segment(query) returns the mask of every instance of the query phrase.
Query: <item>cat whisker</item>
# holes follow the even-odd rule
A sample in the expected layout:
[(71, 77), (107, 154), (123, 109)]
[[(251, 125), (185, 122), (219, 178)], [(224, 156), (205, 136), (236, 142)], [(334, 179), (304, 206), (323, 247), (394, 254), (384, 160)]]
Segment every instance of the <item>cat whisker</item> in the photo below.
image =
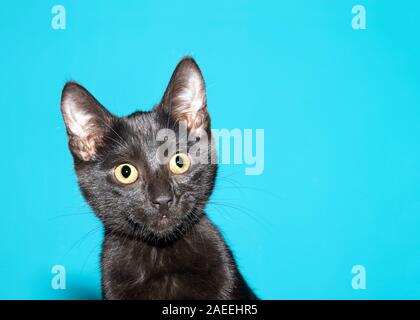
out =
[(85, 215), (90, 215), (93, 213), (89, 212), (84, 212), (80, 213), (73, 213), (60, 215), (49, 218), (48, 221), (51, 221), (62, 218), (78, 216)]
[(209, 205), (218, 206), (229, 208), (230, 208), (237, 211), (238, 212), (243, 213), (266, 229), (267, 230), (266, 228), (270, 226), (269, 222), (266, 221), (259, 216), (254, 215), (253, 211), (242, 206), (236, 204), (225, 202), (209, 201), (208, 203)]
[(81, 245), (86, 239), (102, 229), (102, 226), (97, 226), (86, 233), (79, 239), (75, 242), (65, 254), (64, 256), (66, 257), (71, 251), (79, 245)]

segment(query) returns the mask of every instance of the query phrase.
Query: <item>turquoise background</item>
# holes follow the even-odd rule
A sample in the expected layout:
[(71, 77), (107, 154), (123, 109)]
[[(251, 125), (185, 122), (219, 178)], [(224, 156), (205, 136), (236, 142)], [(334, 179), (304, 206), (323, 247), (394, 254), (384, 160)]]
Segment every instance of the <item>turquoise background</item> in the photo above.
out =
[[(147, 110), (160, 99), (176, 63), (185, 54), (193, 55), (201, 67), (208, 85), (208, 100), (214, 128), (265, 129), (265, 170), (261, 176), (245, 176), (245, 166), (225, 165), (220, 167), (220, 177), (208, 213), (221, 229), (233, 249), (243, 273), (260, 297), (266, 299), (353, 299), (420, 298), (420, 151), (419, 146), (420, 58), (420, 3), (413, 1), (206, 1), (63, 1), (6, 1), (0, 5), (0, 70), (1, 144), (0, 295), (1, 299), (83, 299), (100, 298), (99, 255), (103, 229), (79, 194), (59, 107), (61, 89), (67, 80), (74, 79), (83, 84), (112, 112), (123, 115), (138, 109)], [(366, 5), (368, 30), (353, 30), (351, 8), (357, 4)], [(53, 30), (51, 8), (56, 4), (64, 5), (67, 11), (67, 30)], [(57, 264), (65, 266), (67, 273), (67, 290), (53, 290), (51, 268)], [(366, 267), (366, 290), (354, 290), (351, 285), (353, 265)]]

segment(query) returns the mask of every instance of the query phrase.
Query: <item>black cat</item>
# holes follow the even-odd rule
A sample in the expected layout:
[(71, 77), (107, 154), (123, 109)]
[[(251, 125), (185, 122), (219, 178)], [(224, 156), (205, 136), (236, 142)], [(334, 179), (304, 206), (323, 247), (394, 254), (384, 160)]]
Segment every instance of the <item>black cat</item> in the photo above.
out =
[[(258, 299), (242, 278), (231, 253), (217, 229), (205, 215), (204, 208), (213, 189), (218, 165), (214, 161), (216, 150), (204, 137), (211, 137), (210, 118), (207, 110), (205, 86), (200, 69), (192, 58), (186, 57), (177, 65), (161, 102), (151, 112), (136, 112), (126, 117), (116, 117), (106, 110), (86, 89), (74, 82), (66, 83), (62, 93), (61, 108), (67, 131), (69, 147), (74, 159), (74, 164), (80, 188), (85, 198), (95, 213), (103, 222), (105, 233), (101, 259), (103, 295), (105, 299)], [(184, 147), (179, 144), (181, 124), (185, 124), (188, 134), (196, 137)], [(173, 129), (176, 135), (176, 141), (156, 139), (161, 129)], [(167, 163), (158, 157), (158, 152), (163, 143), (170, 143), (173, 148), (166, 152)], [(192, 143), (202, 144), (198, 152), (188, 153)], [(209, 161), (197, 161), (197, 153), (201, 158)]]

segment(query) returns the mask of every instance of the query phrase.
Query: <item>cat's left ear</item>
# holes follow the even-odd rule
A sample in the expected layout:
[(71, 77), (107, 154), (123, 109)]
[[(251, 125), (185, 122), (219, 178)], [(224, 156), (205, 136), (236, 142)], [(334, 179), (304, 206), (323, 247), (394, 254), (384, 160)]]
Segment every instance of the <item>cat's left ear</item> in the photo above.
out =
[(188, 129), (194, 130), (201, 129), (209, 130), (210, 118), (207, 109), (206, 91), (204, 79), (198, 66), (192, 57), (184, 57), (179, 63), (174, 71), (161, 103), (159, 107), (163, 109), (172, 116), (175, 121), (186, 121)]
[(63, 89), (61, 100), (61, 109), (67, 131), (69, 147), (74, 157), (84, 161), (94, 160), (98, 146), (103, 142), (104, 136), (111, 126), (114, 116), (109, 112), (82, 86), (74, 82), (68, 82)]

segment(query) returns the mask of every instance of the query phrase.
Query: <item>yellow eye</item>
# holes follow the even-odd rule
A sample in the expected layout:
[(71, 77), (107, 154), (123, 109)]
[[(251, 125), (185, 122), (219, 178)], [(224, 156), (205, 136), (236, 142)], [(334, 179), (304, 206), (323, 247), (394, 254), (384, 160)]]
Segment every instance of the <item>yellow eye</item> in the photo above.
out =
[(138, 172), (136, 168), (132, 165), (127, 163), (124, 163), (119, 165), (114, 169), (114, 173), (115, 177), (120, 183), (125, 184), (129, 184), (133, 183), (137, 180), (138, 176)]
[(169, 167), (172, 173), (177, 174), (182, 174), (186, 172), (189, 168), (191, 164), (191, 161), (188, 155), (184, 153), (176, 153), (171, 159), (169, 163)]

